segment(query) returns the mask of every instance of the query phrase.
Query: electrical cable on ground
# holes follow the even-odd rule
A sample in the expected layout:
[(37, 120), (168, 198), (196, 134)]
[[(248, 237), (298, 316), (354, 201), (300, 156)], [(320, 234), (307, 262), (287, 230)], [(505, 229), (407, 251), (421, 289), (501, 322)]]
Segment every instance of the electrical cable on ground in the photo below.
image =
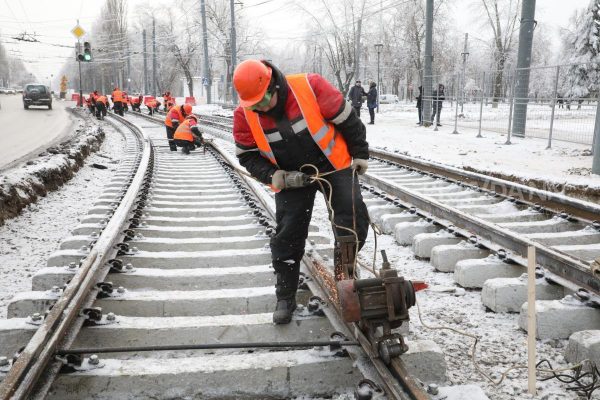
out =
[[(593, 392), (600, 387), (600, 372), (592, 361), (588, 359), (583, 360), (577, 364), (568, 367), (557, 369), (553, 369), (551, 364), (548, 360), (544, 359), (536, 364), (536, 372), (553, 374), (552, 375), (541, 379), (543, 381), (555, 378), (564, 383), (576, 383), (576, 387), (567, 388), (567, 390), (575, 391), (584, 393), (589, 400)], [(476, 371), (494, 386), (498, 386), (507, 378), (509, 373), (516, 370), (528, 369), (528, 366), (523, 364), (514, 364), (508, 368), (501, 374), (500, 378), (496, 381), (481, 368), (477, 360), (476, 355), (477, 344), (480, 340), (479, 336), (448, 326), (433, 326), (429, 325), (423, 321), (420, 305), (417, 298), (415, 298), (419, 320), (424, 328), (431, 330), (449, 330), (463, 336), (475, 339), (471, 351), (471, 359)], [(592, 372), (581, 374), (581, 371), (585, 365), (589, 365)], [(560, 374), (567, 371), (575, 371), (575, 376)], [(585, 378), (591, 378), (592, 382), (588, 384), (581, 382)], [(541, 368), (541, 364), (548, 364), (549, 368)]]

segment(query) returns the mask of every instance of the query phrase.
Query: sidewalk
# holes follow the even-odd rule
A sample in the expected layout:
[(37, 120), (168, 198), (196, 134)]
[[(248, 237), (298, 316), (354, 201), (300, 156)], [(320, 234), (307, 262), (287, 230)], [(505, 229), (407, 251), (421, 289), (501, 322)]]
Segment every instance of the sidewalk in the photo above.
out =
[[(554, 141), (551, 149), (546, 150), (547, 141), (543, 139), (529, 138), (511, 138), (512, 145), (505, 145), (506, 135), (490, 132), (482, 132), (483, 138), (476, 138), (477, 131), (461, 129), (459, 135), (453, 134), (454, 125), (449, 116), (442, 114), (441, 126), (436, 133), (433, 126), (428, 128), (417, 126), (417, 110), (403, 107), (390, 110), (394, 106), (382, 105), (380, 114), (376, 114), (375, 125), (367, 125), (367, 139), (371, 147), (384, 148), (389, 151), (397, 150), (408, 155), (422, 158), (539, 187), (556, 185), (568, 195), (595, 200), (600, 196), (600, 176), (591, 174), (592, 158), (590, 146), (558, 141)], [(365, 124), (370, 120), (365, 109), (361, 114), (362, 119)]]

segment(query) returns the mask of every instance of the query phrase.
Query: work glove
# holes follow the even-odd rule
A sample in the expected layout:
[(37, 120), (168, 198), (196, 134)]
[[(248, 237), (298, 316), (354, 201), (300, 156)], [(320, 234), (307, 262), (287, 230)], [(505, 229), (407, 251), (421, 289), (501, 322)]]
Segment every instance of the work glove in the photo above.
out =
[(272, 181), (271, 183), (274, 188), (278, 190), (300, 188), (310, 185), (309, 176), (301, 172), (297, 171), (291, 171), (277, 170), (272, 176)]
[(354, 170), (359, 174), (357, 175), (362, 175), (367, 172), (368, 166), (368, 160), (355, 158), (352, 162), (351, 167)]

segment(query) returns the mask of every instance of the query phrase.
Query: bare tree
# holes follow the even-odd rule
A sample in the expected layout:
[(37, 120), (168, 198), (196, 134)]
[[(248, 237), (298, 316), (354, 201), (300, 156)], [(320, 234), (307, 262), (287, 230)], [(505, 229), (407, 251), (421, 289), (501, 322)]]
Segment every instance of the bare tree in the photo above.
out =
[(503, 89), (504, 71), (508, 57), (513, 45), (514, 34), (517, 29), (516, 23), (520, 4), (520, 0), (481, 0), (490, 27), (493, 33), (495, 69), (493, 97), (493, 107), (497, 108), (499, 99), (502, 97)]
[(338, 88), (345, 96), (356, 73), (355, 65), (361, 48), (355, 44), (359, 38), (358, 34), (359, 26), (362, 22), (365, 15), (366, 0), (321, 0), (315, 5), (310, 3), (310, 7), (298, 3), (299, 8), (311, 17), (313, 21), (312, 28), (309, 34), (322, 50), (336, 82)]

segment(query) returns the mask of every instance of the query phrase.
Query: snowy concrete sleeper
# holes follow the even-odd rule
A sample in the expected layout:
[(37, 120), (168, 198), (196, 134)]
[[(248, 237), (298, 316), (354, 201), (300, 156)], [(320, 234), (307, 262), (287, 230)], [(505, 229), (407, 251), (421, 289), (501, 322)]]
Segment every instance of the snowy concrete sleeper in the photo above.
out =
[[(523, 274), (517, 278), (494, 278), (486, 280), (483, 285), (481, 296), (483, 305), (495, 312), (519, 312), (524, 302), (527, 302), (527, 274)], [(536, 280), (536, 299), (541, 300), (551, 300), (564, 298), (565, 293), (564, 288), (561, 286), (550, 284), (543, 278)]]

